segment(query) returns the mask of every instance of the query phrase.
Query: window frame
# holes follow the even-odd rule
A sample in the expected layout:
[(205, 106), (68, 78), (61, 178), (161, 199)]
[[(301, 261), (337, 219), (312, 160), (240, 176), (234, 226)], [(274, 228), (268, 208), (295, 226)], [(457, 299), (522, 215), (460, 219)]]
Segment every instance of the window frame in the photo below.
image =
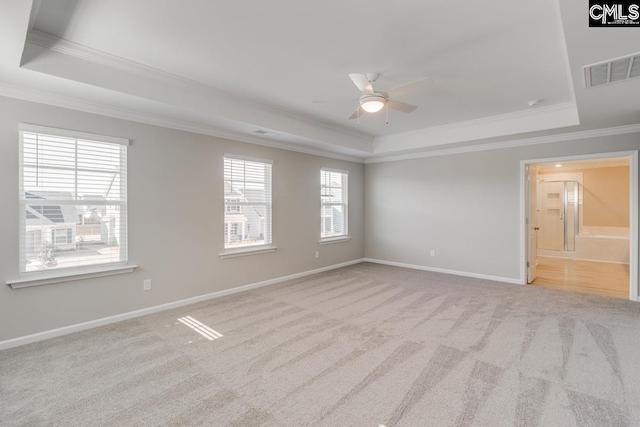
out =
[[(223, 157), (223, 230), (223, 251), (219, 254), (221, 258), (226, 258), (270, 252), (274, 252), (277, 248), (273, 243), (273, 160), (248, 156), (225, 153)], [(227, 160), (232, 160), (245, 162), (260, 163), (268, 166), (268, 175), (265, 179), (265, 188), (269, 197), (269, 201), (263, 202), (241, 201), (236, 197), (227, 201), (224, 188), (226, 184), (225, 173), (225, 164)], [(264, 233), (264, 243), (235, 245), (231, 246), (227, 246), (227, 222), (225, 217), (227, 213), (232, 214), (244, 214), (247, 210), (244, 206), (259, 206), (265, 206), (266, 213), (265, 218), (261, 218), (259, 224), (259, 229), (265, 228)], [(232, 207), (239, 207), (240, 211), (229, 210)], [(230, 233), (232, 223), (230, 222), (228, 228)]]
[[(347, 241), (351, 240), (349, 233), (349, 171), (345, 170), (326, 167), (320, 167), (320, 238), (318, 243), (322, 244)], [(342, 174), (341, 188), (344, 195), (344, 202), (335, 202), (327, 203), (323, 201), (323, 196), (322, 177), (324, 172), (330, 172)], [(326, 207), (331, 207), (333, 206), (341, 206), (343, 210), (344, 233), (340, 234), (333, 234), (329, 236), (323, 236), (323, 230), (325, 218), (327, 218), (324, 214)], [(331, 217), (332, 229), (334, 224), (333, 217)]]
[[(18, 227), (18, 239), (19, 279), (6, 281), (13, 288), (18, 288), (83, 279), (94, 277), (132, 272), (137, 266), (128, 264), (128, 232), (127, 154), (129, 143), (128, 139), (48, 127), (24, 123), (20, 123), (18, 128), (19, 134), (19, 175), (18, 198), (19, 220)], [(120, 174), (124, 178), (121, 183), (121, 200), (101, 200), (91, 201), (91, 205), (120, 206), (125, 208), (119, 210), (120, 221), (126, 225), (120, 228), (118, 237), (119, 241), (125, 243), (119, 245), (119, 261), (105, 262), (82, 265), (74, 265), (66, 267), (50, 268), (40, 270), (26, 271), (27, 261), (26, 246), (29, 240), (26, 225), (26, 213), (30, 202), (23, 196), (25, 192), (24, 183), (25, 164), (24, 155), (24, 134), (35, 134), (125, 146), (120, 155)], [(71, 205), (81, 205), (87, 201), (79, 199), (70, 200), (52, 200), (50, 204)], [(57, 235), (57, 228), (52, 232)]]

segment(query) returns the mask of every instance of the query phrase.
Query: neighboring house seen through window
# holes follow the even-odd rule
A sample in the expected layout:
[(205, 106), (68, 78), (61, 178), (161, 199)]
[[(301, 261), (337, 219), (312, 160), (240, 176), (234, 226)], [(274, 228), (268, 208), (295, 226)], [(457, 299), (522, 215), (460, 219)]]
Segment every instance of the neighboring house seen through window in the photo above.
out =
[(127, 262), (127, 213), (126, 168), (127, 140), (81, 134), (74, 132), (21, 124), (20, 135), (20, 177), (19, 202), (21, 211), (19, 232), (20, 246), (20, 273), (69, 268), (79, 268), (116, 263)]
[(245, 158), (240, 156), (224, 155), (224, 196), (225, 200), (224, 231), (225, 249), (238, 248), (257, 245), (268, 245), (272, 243), (272, 234), (271, 230), (272, 216), (271, 190), (272, 186), (272, 161), (266, 160)]
[(348, 235), (348, 172), (323, 168), (321, 171), (321, 239), (327, 239), (334, 238)]

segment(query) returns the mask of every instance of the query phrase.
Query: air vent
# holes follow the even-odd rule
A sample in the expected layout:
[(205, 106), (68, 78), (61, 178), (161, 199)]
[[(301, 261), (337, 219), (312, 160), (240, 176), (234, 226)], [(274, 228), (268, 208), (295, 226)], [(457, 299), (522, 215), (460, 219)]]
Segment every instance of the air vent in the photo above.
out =
[(635, 54), (629, 56), (616, 59), (601, 63), (589, 65), (584, 67), (585, 77), (585, 86), (588, 87), (598, 86), (640, 76), (640, 54)]

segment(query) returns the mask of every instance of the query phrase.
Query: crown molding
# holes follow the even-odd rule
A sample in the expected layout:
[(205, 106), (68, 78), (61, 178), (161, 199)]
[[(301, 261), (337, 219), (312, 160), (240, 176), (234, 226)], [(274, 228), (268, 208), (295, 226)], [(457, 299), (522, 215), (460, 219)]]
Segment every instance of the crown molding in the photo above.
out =
[(159, 116), (90, 102), (34, 89), (4, 83), (0, 83), (0, 96), (18, 99), (110, 117), (130, 121), (237, 141), (340, 160), (369, 164), (449, 155), (534, 145), (606, 136), (619, 135), (633, 133), (640, 133), (640, 124), (598, 129), (507, 141), (474, 145), (412, 153), (392, 155), (383, 155), (366, 158), (344, 155), (321, 150), (297, 146), (273, 140), (256, 137), (240, 133), (202, 125), (169, 119)]
[(122, 71), (164, 84), (177, 85), (175, 84), (206, 86), (201, 83), (170, 73), (113, 55), (66, 40), (50, 34), (32, 28), (27, 35), (26, 42), (63, 54)]
[(371, 157), (365, 160), (365, 164), (388, 162), (449, 155), (492, 150), (544, 144), (575, 140), (634, 133), (640, 133), (640, 124), (630, 125), (582, 131), (559, 134), (515, 140), (482, 144), (476, 144), (468, 146), (442, 149), (429, 151), (394, 155)]
[(544, 130), (575, 125), (579, 124), (576, 102), (566, 102), (543, 107), (539, 107), (526, 110), (444, 125), (409, 132), (399, 133), (374, 138), (374, 153), (380, 153), (429, 147), (521, 133)]
[[(0, 83), (0, 95), (142, 123), (276, 148), (308, 154), (361, 163), (375, 163), (512, 147), (599, 136), (598, 131), (589, 131), (512, 141), (475, 145), (466, 147), (446, 148), (407, 154), (392, 154), (396, 151), (418, 149), (492, 137), (578, 124), (576, 102), (570, 102), (441, 126), (373, 138), (374, 155), (365, 154), (361, 157), (345, 155), (323, 150), (222, 129), (216, 127), (171, 119), (155, 114), (151, 114), (85, 101), (48, 92)], [(199, 90), (217, 91), (227, 96), (235, 96), (199, 82), (103, 52), (33, 29), (26, 34), (28, 43), (66, 55), (138, 76), (165, 85)], [(258, 108), (269, 109), (285, 116), (361, 138), (364, 134), (336, 127), (308, 118), (243, 99)], [(633, 130), (601, 134), (606, 135), (639, 132), (633, 126)], [(523, 130), (521, 126), (533, 128)]]
[(507, 141), (474, 145), (421, 152), (370, 157), (365, 159), (358, 157), (338, 154), (322, 150), (296, 146), (278, 141), (256, 137), (240, 133), (202, 125), (169, 119), (159, 116), (90, 102), (34, 89), (4, 83), (0, 83), (0, 96), (18, 99), (130, 121), (237, 141), (340, 160), (369, 164), (413, 159), (509, 148), (607, 136), (619, 135), (633, 133), (640, 133), (640, 124), (598, 129)]
[(225, 130), (219, 128), (170, 119), (160, 116), (91, 102), (38, 90), (4, 83), (0, 83), (0, 96), (18, 99), (105, 116), (135, 122), (210, 136), (274, 148), (335, 159), (360, 163), (364, 163), (364, 158), (338, 154), (327, 151), (297, 146), (279, 141), (247, 135), (242, 133)]
[[(365, 134), (319, 122), (311, 118), (275, 108), (236, 96), (205, 84), (132, 61), (60, 38), (44, 32), (33, 29), (27, 33), (27, 43), (65, 55), (133, 75), (166, 86), (174, 87), (195, 93), (207, 93), (240, 100), (250, 108), (274, 112), (283, 117), (319, 126), (333, 132), (339, 132), (347, 137), (366, 138), (373, 142), (373, 156), (407, 150), (418, 149), (451, 143), (461, 142), (578, 124), (576, 104), (571, 102), (452, 124), (373, 138)], [(184, 121), (177, 121), (160, 116), (126, 110), (126, 115), (122, 109), (99, 104), (90, 104), (88, 110), (83, 100), (76, 99), (52, 100), (58, 96), (48, 93), (45, 100), (25, 98), (39, 102), (92, 112), (99, 114), (203, 134), (295, 151), (352, 161), (361, 162), (372, 154), (363, 152), (362, 157), (337, 154), (329, 151), (297, 146), (283, 142), (196, 124)]]
[(304, 122), (360, 139), (367, 138), (372, 142), (373, 136), (346, 128), (331, 125), (312, 118), (250, 100), (203, 83), (117, 56), (64, 39), (32, 28), (27, 34), (26, 42), (58, 53), (120, 71), (153, 81), (165, 86), (176, 87), (198, 93), (216, 91), (219, 95), (233, 98), (263, 110), (268, 110), (291, 119)]

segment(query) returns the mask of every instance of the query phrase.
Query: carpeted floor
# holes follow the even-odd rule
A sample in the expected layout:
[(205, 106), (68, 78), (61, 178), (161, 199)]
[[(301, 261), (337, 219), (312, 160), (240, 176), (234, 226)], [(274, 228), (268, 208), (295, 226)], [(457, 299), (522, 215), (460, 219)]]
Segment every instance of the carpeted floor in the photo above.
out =
[[(364, 263), (337, 270), (0, 352), (0, 426), (145, 426), (149, 425), (256, 426), (492, 426), (640, 426), (640, 304), (625, 300), (499, 283)], [(190, 316), (224, 335), (211, 341), (177, 319)]]

